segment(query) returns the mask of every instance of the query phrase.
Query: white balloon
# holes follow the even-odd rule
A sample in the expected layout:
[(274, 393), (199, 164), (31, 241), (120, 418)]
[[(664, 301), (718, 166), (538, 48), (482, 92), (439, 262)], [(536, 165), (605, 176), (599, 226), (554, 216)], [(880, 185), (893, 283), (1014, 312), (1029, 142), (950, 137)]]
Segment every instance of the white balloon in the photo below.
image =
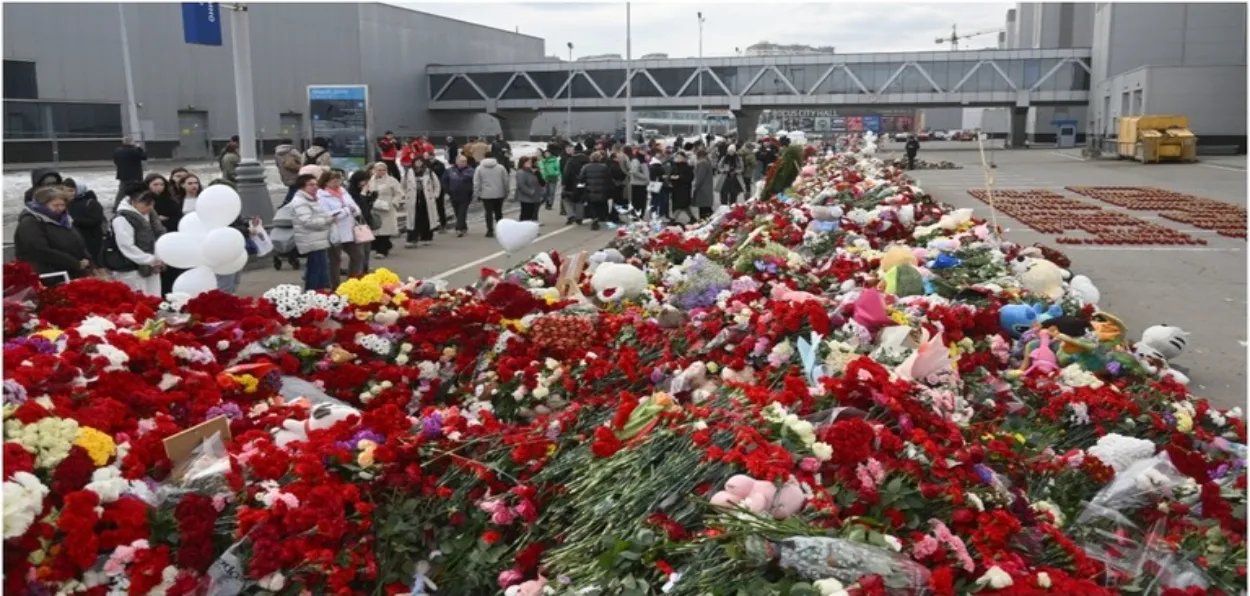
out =
[(247, 264), (250, 256), (244, 251), (233, 261), (223, 266), (211, 267), (215, 274), (222, 275), (228, 275), (236, 273), (242, 270)]
[(179, 221), (177, 232), (189, 235), (200, 240), (206, 235), (209, 229), (203, 222), (198, 213), (193, 212), (185, 215)]
[(500, 219), (495, 226), (495, 236), (501, 247), (508, 253), (513, 253), (529, 245), (538, 237), (540, 229), (537, 222), (529, 221), (522, 222), (511, 219)]
[(245, 254), (245, 241), (241, 233), (236, 228), (217, 228), (208, 232), (203, 241), (201, 249), (204, 264), (210, 267), (224, 266), (236, 260), (241, 252)]
[(201, 248), (201, 239), (179, 231), (160, 235), (155, 244), (155, 254), (158, 259), (174, 267), (182, 269), (188, 269), (204, 265)]
[(241, 213), (241, 200), (236, 191), (225, 185), (215, 185), (207, 188), (199, 195), (196, 205), (196, 213), (209, 230), (230, 225)]
[(194, 296), (206, 291), (217, 289), (216, 275), (210, 267), (200, 266), (184, 271), (175, 281), (172, 288), (172, 293), (182, 293)]

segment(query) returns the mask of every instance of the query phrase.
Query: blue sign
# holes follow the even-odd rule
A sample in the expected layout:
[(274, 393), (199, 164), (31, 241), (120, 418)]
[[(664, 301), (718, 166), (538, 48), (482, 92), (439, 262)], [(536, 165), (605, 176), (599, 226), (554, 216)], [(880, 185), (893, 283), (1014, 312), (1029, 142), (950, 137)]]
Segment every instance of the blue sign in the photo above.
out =
[(182, 10), (184, 39), (186, 43), (211, 46), (223, 46), (220, 8), (218, 3), (182, 3)]
[(309, 86), (308, 90), (309, 100), (315, 100), (342, 101), (364, 101), (366, 98), (366, 87), (362, 86), (344, 86), (322, 87)]
[(862, 120), (864, 130), (879, 133), (881, 130), (881, 118), (877, 115), (870, 116), (864, 116)]

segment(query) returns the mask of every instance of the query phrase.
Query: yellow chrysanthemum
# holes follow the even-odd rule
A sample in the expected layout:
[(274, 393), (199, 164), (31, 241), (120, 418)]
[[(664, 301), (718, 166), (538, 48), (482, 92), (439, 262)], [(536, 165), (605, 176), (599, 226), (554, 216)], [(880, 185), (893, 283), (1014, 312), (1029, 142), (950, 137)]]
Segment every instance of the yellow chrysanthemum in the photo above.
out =
[(45, 338), (51, 342), (55, 342), (64, 332), (57, 328), (54, 327), (38, 331), (33, 335)]
[(398, 292), (391, 296), (391, 303), (396, 306), (401, 305), (408, 300), (408, 295), (402, 292)]
[(500, 319), (500, 325), (506, 329), (510, 329), (518, 333), (524, 333), (527, 329), (527, 327), (523, 321), (519, 319)]
[(248, 394), (256, 392), (259, 384), (259, 379), (250, 374), (245, 374), (241, 375), (230, 375), (232, 379), (242, 387), (243, 392)]
[(907, 317), (903, 312), (899, 311), (892, 311), (890, 314), (890, 318), (899, 325), (904, 326), (908, 325), (909, 321)]
[(117, 449), (113, 440), (108, 434), (90, 427), (83, 426), (79, 428), (79, 432), (73, 444), (84, 449), (97, 467), (106, 465)]
[(366, 279), (352, 279), (344, 282), (336, 289), (335, 293), (344, 297), (353, 305), (361, 306), (378, 303), (382, 301), (384, 294), (381, 285), (375, 283), (371, 283)]
[(380, 268), (365, 277), (367, 278), (372, 278), (373, 283), (375, 283), (380, 286), (392, 285), (401, 283), (399, 276), (395, 273), (385, 268)]

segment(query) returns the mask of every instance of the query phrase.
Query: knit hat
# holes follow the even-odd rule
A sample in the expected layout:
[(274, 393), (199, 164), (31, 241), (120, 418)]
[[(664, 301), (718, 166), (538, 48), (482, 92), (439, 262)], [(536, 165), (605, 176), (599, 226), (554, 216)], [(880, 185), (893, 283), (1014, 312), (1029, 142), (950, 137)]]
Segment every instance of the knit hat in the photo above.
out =
[(322, 174), (322, 170), (320, 166), (314, 164), (310, 164), (302, 167), (299, 171), (298, 175), (312, 175), (318, 177)]

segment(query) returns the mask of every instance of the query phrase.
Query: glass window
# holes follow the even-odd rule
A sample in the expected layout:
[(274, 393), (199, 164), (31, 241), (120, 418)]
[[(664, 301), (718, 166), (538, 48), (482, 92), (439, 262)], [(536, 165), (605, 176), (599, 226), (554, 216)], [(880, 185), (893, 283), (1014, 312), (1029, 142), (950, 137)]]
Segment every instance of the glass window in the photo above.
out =
[(47, 138), (49, 136), (43, 125), (42, 104), (30, 102), (4, 101), (5, 114), (4, 129), (4, 138), (11, 139)]
[(37, 99), (38, 95), (35, 62), (12, 60), (3, 60), (3, 86), (5, 99)]
[(123, 135), (121, 108), (121, 104), (67, 103), (50, 103), (54, 130), (59, 138), (100, 138), (119, 137)]

